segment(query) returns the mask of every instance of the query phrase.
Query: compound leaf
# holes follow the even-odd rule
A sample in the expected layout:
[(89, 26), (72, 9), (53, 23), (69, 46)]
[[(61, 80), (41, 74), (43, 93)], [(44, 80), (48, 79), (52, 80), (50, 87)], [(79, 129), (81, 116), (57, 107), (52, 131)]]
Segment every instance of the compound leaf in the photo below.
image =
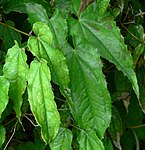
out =
[(25, 53), (24, 49), (21, 49), (17, 44), (13, 46), (13, 47), (8, 50), (6, 58), (6, 62), (4, 66), (3, 73), (4, 71), (4, 75), (10, 82), (10, 86), (9, 95), (10, 97), (13, 101), (14, 105), (14, 109), (16, 113), (17, 118), (20, 119), (21, 114), (21, 110), (22, 100), (23, 102), (22, 96), (26, 88), (26, 79), (28, 68), (28, 66), (26, 62), (27, 58), (26, 54)]
[(57, 136), (53, 142), (51, 143), (50, 144), (51, 150), (63, 150), (61, 149), (66, 150), (71, 150), (72, 136), (72, 135), (71, 131), (65, 128), (60, 128), (59, 132)]
[(9, 87), (9, 81), (7, 80), (2, 76), (0, 76), (0, 102), (1, 100), (0, 105), (0, 117), (1, 119), (1, 115), (2, 113), (5, 109), (8, 103), (8, 99), (9, 99), (8, 95)]
[(40, 62), (39, 62), (35, 60), (31, 63), (29, 72), (28, 81), (28, 97), (31, 109), (34, 115), (37, 122), (41, 127), (42, 132), (42, 136), (43, 140), (47, 143), (49, 143), (55, 138), (57, 134), (59, 129), (60, 119), (59, 113), (58, 113), (56, 104), (54, 100), (54, 96), (52, 90), (50, 82), (51, 80), (50, 72), (46, 62), (43, 58)]
[(76, 49), (72, 50), (72, 51), (67, 57), (69, 66), (70, 74), (70, 83), (71, 95), (72, 101), (70, 102), (71, 108), (72, 113), (78, 125), (83, 129), (94, 129), (96, 130), (99, 137), (100, 138), (102, 138), (106, 129), (109, 125), (111, 118), (111, 101), (109, 93), (107, 89), (106, 82), (104, 76), (102, 72), (102, 63), (96, 49), (87, 43), (87, 41), (81, 40), (78, 38), (76, 41)]
[(60, 49), (52, 47), (52, 41), (53, 39), (52, 34), (49, 27), (45, 24), (41, 22), (34, 23), (33, 30), (37, 37), (33, 36), (30, 37), (28, 41), (28, 44), (29, 48), (33, 55), (39, 58), (43, 58), (46, 59), (50, 68), (52, 76), (52, 80), (56, 83), (60, 85), (63, 88), (67, 88), (69, 83), (69, 76), (68, 69), (66, 63), (66, 58), (65, 58), (63, 53)]

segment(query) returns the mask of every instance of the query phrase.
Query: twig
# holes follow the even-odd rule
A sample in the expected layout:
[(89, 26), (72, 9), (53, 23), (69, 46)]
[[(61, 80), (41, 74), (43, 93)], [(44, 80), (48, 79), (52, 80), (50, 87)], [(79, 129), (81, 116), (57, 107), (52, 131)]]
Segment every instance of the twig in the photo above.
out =
[(4, 26), (12, 29), (16, 31), (29, 37), (30, 37), (30, 34), (24, 32), (13, 27), (7, 24), (0, 22), (0, 24)]
[(133, 128), (138, 128), (145, 127), (145, 124), (141, 124), (143, 125), (134, 126), (130, 126), (127, 128), (135, 129)]
[(18, 120), (14, 126), (13, 132), (11, 136), (5, 146), (3, 150), (6, 150), (14, 135), (15, 134), (16, 128), (18, 122)]
[(35, 125), (32, 120), (25, 115), (23, 116), (35, 127), (39, 126), (40, 125)]

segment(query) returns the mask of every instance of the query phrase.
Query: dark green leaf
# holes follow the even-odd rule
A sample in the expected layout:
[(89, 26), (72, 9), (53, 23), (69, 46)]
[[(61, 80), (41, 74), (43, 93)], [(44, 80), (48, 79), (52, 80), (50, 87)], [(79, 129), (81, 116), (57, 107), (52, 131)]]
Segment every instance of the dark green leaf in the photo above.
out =
[(37, 21), (43, 22), (47, 24), (48, 24), (48, 16), (45, 8), (41, 5), (34, 3), (27, 3), (25, 4), (26, 6), (28, 17), (29, 22), (33, 25), (34, 23), (39, 22)]
[[(14, 47), (15, 42), (14, 44), (15, 39), (20, 45), (21, 41), (21, 35), (13, 29), (11, 29), (14, 28), (14, 23), (12, 21), (8, 21), (5, 23), (5, 27), (4, 25), (0, 25), (0, 31), (1, 35), (0, 33), (0, 38), (2, 38), (4, 46), (6, 50), (12, 47), (13, 45)], [(9, 27), (7, 26), (11, 26), (12, 28)]]
[(140, 44), (134, 49), (133, 56), (134, 66), (136, 66), (139, 59), (139, 58), (144, 51), (144, 44)]
[(143, 26), (139, 24), (140, 25), (136, 25), (133, 24), (129, 25), (128, 30), (126, 37), (127, 42), (132, 46), (135, 48), (136, 47), (140, 44), (141, 44), (142, 41), (143, 43), (144, 37), (144, 30)]
[(112, 117), (111, 122), (109, 128), (109, 132), (113, 141), (115, 145), (118, 149), (121, 149), (120, 141), (120, 137), (123, 131), (122, 122), (120, 115), (117, 109), (115, 108), (117, 107), (113, 107), (112, 112)]
[(54, 96), (51, 87), (51, 83), (50, 85), (51, 78), (49, 68), (47, 65), (46, 61), (42, 59), (40, 62), (39, 62), (35, 60), (31, 63), (30, 68), (28, 79), (28, 97), (31, 109), (34, 115), (37, 122), (40, 126), (42, 131), (42, 136), (43, 140), (47, 143), (49, 143), (53, 140), (54, 140), (57, 134), (59, 129), (60, 119), (59, 114), (57, 110), (57, 107), (54, 101)]

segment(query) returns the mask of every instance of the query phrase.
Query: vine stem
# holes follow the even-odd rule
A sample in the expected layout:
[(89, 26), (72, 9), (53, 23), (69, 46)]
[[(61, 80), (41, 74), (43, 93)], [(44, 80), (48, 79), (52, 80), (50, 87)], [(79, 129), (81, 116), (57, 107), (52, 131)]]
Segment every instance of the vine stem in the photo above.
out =
[(120, 22), (121, 26), (133, 37), (137, 40), (141, 42), (142, 44), (144, 41), (138, 38), (126, 28), (123, 24), (123, 23)]
[(127, 127), (133, 129), (134, 128), (138, 128), (145, 127), (145, 124), (141, 124), (143, 125), (133, 126)]
[(16, 130), (17, 124), (18, 123), (17, 121), (14, 127), (13, 132), (11, 136), (5, 146), (3, 150), (6, 150), (14, 135)]
[(7, 24), (0, 22), (0, 24), (4, 26), (12, 29), (16, 31), (29, 37), (31, 36), (29, 34), (15, 28)]

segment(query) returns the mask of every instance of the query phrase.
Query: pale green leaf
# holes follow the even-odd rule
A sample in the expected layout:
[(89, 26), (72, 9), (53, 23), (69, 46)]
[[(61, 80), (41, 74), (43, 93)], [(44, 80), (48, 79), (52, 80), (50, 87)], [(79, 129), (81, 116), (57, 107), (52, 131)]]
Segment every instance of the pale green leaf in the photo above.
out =
[(1, 115), (2, 113), (5, 109), (8, 103), (9, 98), (8, 95), (9, 88), (9, 84), (8, 80), (7, 80), (2, 76), (0, 76), (0, 117), (1, 119)]
[(12, 29), (9, 27), (8, 26), (14, 27), (14, 23), (11, 21), (7, 21), (5, 24), (7, 25), (3, 26), (5, 25), (0, 25), (0, 31), (1, 35), (0, 33), (0, 38), (2, 38), (4, 46), (6, 50), (12, 47), (13, 45), (14, 47), (15, 42), (14, 44), (15, 39), (20, 45), (21, 41), (21, 37), (20, 33), (17, 32), (13, 29)]
[(49, 144), (51, 145), (50, 146), (51, 150), (71, 150), (72, 135), (71, 131), (65, 128), (60, 128), (59, 132), (57, 136), (53, 142)]
[(95, 12), (93, 13), (86, 13), (89, 11), (84, 11), (82, 15), (77, 19), (79, 20), (73, 19), (73, 18), (69, 20), (70, 30), (71, 28), (71, 34), (76, 36), (80, 36), (85, 39), (95, 47), (97, 48), (101, 56), (108, 60), (116, 65), (116, 67), (120, 70), (128, 77), (132, 84), (134, 90), (138, 98), (139, 96), (139, 90), (135, 73), (133, 69), (133, 61), (130, 52), (128, 51), (123, 39), (118, 28), (113, 20), (111, 16), (106, 13), (103, 15), (95, 14)]
[(109, 125), (111, 118), (111, 101), (109, 93), (107, 89), (106, 82), (104, 76), (102, 72), (102, 63), (96, 49), (87, 43), (87, 41), (78, 39), (77, 37), (76, 44), (76, 49), (72, 50), (70, 54), (67, 57), (69, 66), (70, 74), (70, 82), (71, 96), (72, 100), (70, 103), (71, 107), (71, 111), (78, 125), (83, 129), (95, 129), (99, 137), (102, 138), (106, 129)]
[(36, 3), (26, 3), (25, 6), (26, 4), (26, 9), (28, 16), (28, 20), (32, 25), (37, 22), (39, 22), (37, 21), (43, 22), (47, 24), (48, 24), (48, 19), (49, 19), (45, 8), (43, 6)]
[(59, 84), (62, 88), (67, 88), (69, 83), (69, 76), (68, 69), (66, 64), (66, 60), (63, 53), (60, 49), (56, 48), (54, 48), (51, 46), (52, 42), (52, 35), (50, 31), (50, 29), (46, 24), (39, 22), (38, 22), (34, 24), (33, 29), (33, 30), (37, 37), (33, 36), (30, 37), (28, 41), (29, 50), (31, 51), (33, 55), (39, 58), (43, 58), (47, 60), (49, 66), (51, 71), (52, 79), (55, 83)]
[(79, 135), (78, 138), (79, 146), (79, 150), (104, 150), (104, 148), (103, 144), (100, 139), (96, 136), (95, 131), (92, 130), (88, 131), (81, 130)]
[(57, 134), (59, 129), (60, 119), (59, 114), (57, 110), (57, 107), (54, 100), (54, 96), (52, 91), (50, 82), (51, 80), (50, 72), (46, 62), (43, 58), (40, 62), (39, 62), (35, 60), (31, 63), (29, 72), (28, 81), (28, 97), (31, 109), (34, 115), (37, 122), (41, 127), (42, 135), (43, 140), (47, 143), (50, 143), (55, 138)]
[(9, 95), (10, 97), (13, 101), (14, 105), (14, 109), (16, 113), (17, 118), (20, 119), (21, 114), (21, 110), (22, 100), (23, 102), (22, 96), (26, 88), (26, 79), (28, 68), (28, 66), (26, 62), (27, 61), (27, 57), (25, 53), (24, 49), (19, 48), (19, 47), (16, 43), (16, 45), (9, 49), (6, 56), (6, 62), (4, 66), (3, 73), (4, 71), (4, 75), (10, 82), (10, 86)]
[(1, 125), (0, 126), (0, 149), (1, 147), (4, 142), (6, 137), (5, 136), (6, 132), (5, 128)]

